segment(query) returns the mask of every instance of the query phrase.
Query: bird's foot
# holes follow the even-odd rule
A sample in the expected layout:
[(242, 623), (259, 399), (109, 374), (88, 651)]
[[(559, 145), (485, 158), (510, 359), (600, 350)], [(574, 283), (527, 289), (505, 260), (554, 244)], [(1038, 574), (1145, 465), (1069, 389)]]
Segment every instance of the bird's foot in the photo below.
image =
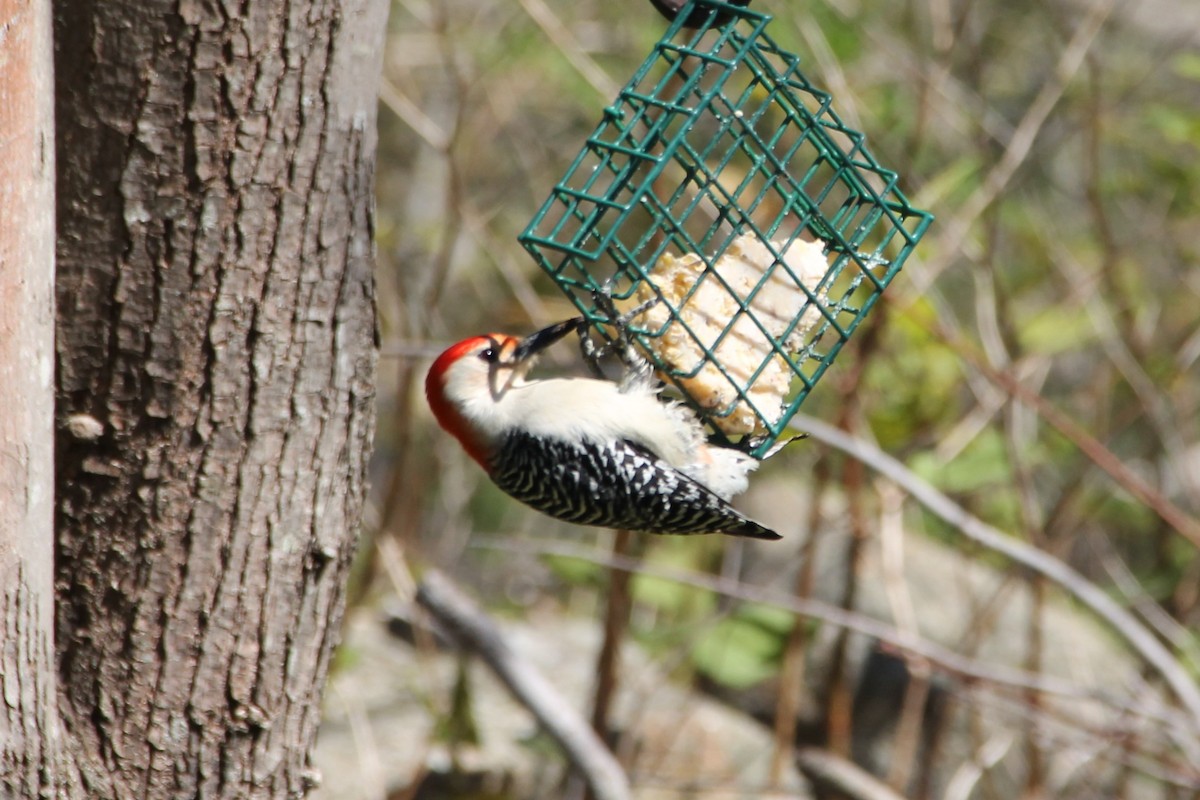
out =
[(637, 349), (634, 335), (629, 328), (630, 322), (660, 301), (657, 296), (623, 313), (616, 309), (608, 283), (592, 292), (594, 306), (603, 314), (607, 324), (615, 330), (615, 337), (598, 343), (590, 330), (581, 330), (580, 337), (582, 355), (590, 370), (599, 377), (605, 377), (599, 362), (609, 355), (615, 356), (626, 369), (621, 382), (623, 388), (636, 384), (643, 384), (649, 381), (653, 373), (652, 365)]

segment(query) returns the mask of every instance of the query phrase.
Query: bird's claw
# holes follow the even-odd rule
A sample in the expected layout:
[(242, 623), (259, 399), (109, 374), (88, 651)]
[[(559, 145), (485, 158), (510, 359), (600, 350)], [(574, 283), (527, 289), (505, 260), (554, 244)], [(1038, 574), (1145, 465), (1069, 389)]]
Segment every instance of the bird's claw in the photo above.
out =
[(647, 381), (652, 374), (652, 367), (648, 360), (638, 352), (634, 336), (629, 329), (629, 323), (634, 319), (659, 302), (661, 298), (655, 297), (623, 313), (618, 310), (613, 300), (610, 282), (592, 291), (593, 306), (600, 311), (608, 325), (615, 329), (617, 335), (604, 343), (597, 343), (590, 332), (581, 327), (580, 333), (581, 353), (590, 370), (598, 377), (605, 377), (600, 365), (601, 360), (612, 353), (627, 370), (621, 382), (623, 387)]

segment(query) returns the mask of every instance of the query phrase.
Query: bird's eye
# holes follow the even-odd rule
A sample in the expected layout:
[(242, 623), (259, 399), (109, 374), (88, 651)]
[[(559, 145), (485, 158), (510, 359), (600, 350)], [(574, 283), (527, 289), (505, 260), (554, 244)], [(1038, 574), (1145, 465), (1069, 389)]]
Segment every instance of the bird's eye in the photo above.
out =
[(489, 363), (493, 363), (497, 360), (498, 350), (494, 347), (488, 347), (479, 353), (479, 357), (483, 360)]

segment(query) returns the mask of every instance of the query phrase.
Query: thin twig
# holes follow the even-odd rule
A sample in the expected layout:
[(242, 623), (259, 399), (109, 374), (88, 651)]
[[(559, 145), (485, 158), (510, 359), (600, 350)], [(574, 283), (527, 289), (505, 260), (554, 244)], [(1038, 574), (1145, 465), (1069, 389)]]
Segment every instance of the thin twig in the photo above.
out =
[(972, 759), (963, 763), (950, 779), (944, 794), (945, 800), (965, 800), (971, 796), (976, 785), (982, 776), (997, 764), (1008, 753), (1014, 742), (1014, 738), (1011, 734), (1003, 733), (993, 737), (982, 745)]
[(993, 366), (970, 347), (963, 338), (944, 325), (936, 325), (936, 331), (941, 339), (997, 386), (1019, 401), (1035, 409), (1039, 416), (1082, 451), (1097, 466), (1106, 473), (1121, 487), (1154, 512), (1173, 529), (1200, 548), (1200, 521), (1172, 501), (1138, 474), (1073, 418), (1044, 397), (1030, 389), (1010, 372)]
[[(870, 537), (863, 498), (866, 480), (865, 467), (858, 460), (849, 460), (841, 466), (842, 488), (847, 500), (847, 519), (850, 531), (845, 561), (842, 568), (840, 608), (854, 608), (857, 604), (867, 543)], [(827, 745), (832, 752), (847, 757), (851, 755), (854, 736), (853, 723), (854, 685), (848, 663), (849, 631), (842, 629), (837, 636), (831, 654), (825, 706)], [(849, 370), (839, 379), (839, 396), (845, 399), (840, 406), (836, 424), (840, 429), (850, 432), (860, 430), (863, 425), (860, 389), (867, 365), (881, 344), (881, 333), (888, 315), (887, 306), (881, 306), (876, 314), (872, 316), (855, 344)]]
[(619, 86), (586, 51), (571, 31), (553, 11), (541, 0), (520, 0), (522, 7), (541, 29), (551, 43), (555, 45), (567, 60), (594, 90), (606, 101), (616, 95)]
[[(881, 568), (883, 588), (898, 629), (917, 637), (920, 633), (917, 612), (905, 579), (904, 526), (904, 493), (890, 482), (879, 480), (876, 487), (879, 498), (880, 512), (878, 524)], [(929, 665), (922, 659), (910, 657), (907, 667), (909, 676), (893, 738), (893, 746), (886, 783), (898, 792), (910, 785), (912, 773), (917, 767), (926, 707), (931, 689)]]
[[(603, 741), (609, 739), (611, 703), (616, 692), (621, 645), (628, 625), (631, 603), (629, 582), (631, 573), (614, 569), (609, 572), (609, 583), (605, 613), (603, 640), (596, 667), (597, 679), (593, 703), (592, 728)], [(613, 554), (620, 557), (631, 556), (632, 534), (629, 530), (614, 531)]]
[(943, 675), (974, 685), (985, 684), (1022, 690), (1030, 689), (1075, 701), (1092, 701), (1141, 719), (1177, 729), (1187, 726), (1188, 720), (1175, 710), (1148, 703), (1144, 695), (1131, 700), (1096, 691), (1084, 690), (1071, 681), (1051, 676), (1031, 674), (1021, 669), (999, 665), (964, 656), (927, 639), (902, 633), (890, 624), (811, 598), (802, 598), (694, 571), (656, 567), (636, 559), (621, 558), (587, 547), (559, 541), (533, 541), (493, 536), (473, 539), (472, 547), (500, 550), (511, 553), (574, 558), (601, 566), (617, 568), (730, 596), (748, 602), (769, 605), (832, 625), (846, 628), (884, 643), (898, 651), (924, 658)]
[[(864, 440), (856, 439), (821, 421), (805, 415), (796, 415), (791, 422), (796, 428), (868, 465), (900, 486), (925, 507), (973, 541), (1003, 555), (1060, 585), (1111, 626), (1150, 664), (1157, 670), (1192, 716), (1194, 727), (1200, 727), (1200, 690), (1183, 667), (1156, 637), (1098, 587), (1065, 564), (1042, 551), (1006, 535), (975, 517), (889, 455)], [(1193, 736), (1180, 739), (1180, 744), (1194, 764), (1200, 764), (1200, 742)]]
[[(960, 334), (938, 318), (926, 329), (950, 348), (987, 380), (1016, 400), (1034, 409), (1040, 417), (1074, 445), (1119, 486), (1152, 511), (1166, 524), (1200, 548), (1200, 520), (1190, 514), (1141, 476), (1072, 417), (1043, 396), (1031, 389), (1012, 371), (995, 366)], [(910, 297), (908, 305), (916, 302)]]
[[(1165, 452), (1164, 464), (1180, 489), (1195, 504), (1200, 504), (1195, 484), (1186, 478), (1186, 443), (1180, 432), (1184, 427), (1177, 418), (1164, 391), (1158, 387), (1139, 361), (1133, 350), (1133, 336), (1122, 330), (1118, 323), (1118, 315), (1110, 309), (1103, 293), (1090, 291), (1081, 299), (1104, 353), (1138, 399), (1150, 424)], [(1046, 231), (1046, 240), (1053, 252), (1053, 262), (1068, 283), (1089, 285), (1092, 281), (1085, 268), (1061, 242)]]
[[(782, 780), (785, 765), (790, 762), (794, 748), (806, 672), (805, 658), (811, 633), (801, 616), (797, 615), (789, 633), (779, 673), (780, 688), (777, 700), (774, 724), (774, 747), (770, 769), (771, 785), (778, 785)], [(800, 564), (794, 583), (794, 596), (805, 600), (813, 595), (817, 550), (826, 527), (821, 524), (822, 518), (821, 500), (830, 475), (829, 459), (819, 458), (813, 470), (807, 533), (799, 554)]]
[(1038, 94), (1030, 104), (1020, 122), (1007, 143), (1004, 153), (983, 180), (979, 188), (961, 204), (959, 212), (944, 224), (933, 251), (939, 255), (927, 263), (925, 269), (913, 271), (918, 296), (924, 296), (938, 276), (959, 256), (974, 224), (1001, 193), (1028, 156), (1045, 122), (1082, 65), (1084, 58), (1115, 5), (1115, 0), (1108, 0), (1094, 5), (1062, 52), (1052, 79), (1045, 82)]
[[(452, 119), (447, 128), (428, 129), (421, 136), (431, 135), (441, 145), (437, 152), (444, 161), (446, 170), (439, 242), (433, 256), (405, 288), (407, 302), (405, 326), (408, 338), (416, 338), (429, 330), (452, 272), (453, 257), (463, 230), (462, 199), (467, 193), (458, 151), (466, 131), (472, 78), (462, 66), (447, 11), (439, 5), (433, 9), (431, 24), (446, 73), (454, 89)], [(395, 429), (393, 443), (400, 458), (392, 467), (380, 517), (382, 534), (396, 536), (406, 542), (413, 542), (418, 533), (419, 514), (415, 513), (419, 499), (424, 494), (427, 471), (420, 466), (420, 449), (416, 447), (415, 409), (419, 379), (414, 362), (401, 361), (396, 381)], [(404, 118), (407, 123), (426, 126), (412, 113)], [(399, 113), (405, 106), (392, 106)]]
[(803, 774), (817, 786), (839, 793), (855, 800), (904, 800), (903, 796), (854, 763), (827, 750), (813, 747), (803, 747), (796, 751), (796, 763)]
[(571, 764), (582, 776), (596, 800), (628, 800), (631, 796), (628, 780), (615, 758), (580, 716), (551, 684), (528, 662), (511, 649), (492, 620), (448, 579), (439, 572), (431, 570), (425, 574), (417, 592), (417, 601), (452, 632), (462, 645), (475, 653), (489, 666), (518, 702), (525, 706), (560, 747)]
[(1148, 594), (1145, 588), (1132, 573), (1124, 560), (1111, 552), (1106, 552), (1098, 556), (1099, 562), (1127, 603), (1166, 641), (1170, 643), (1189, 658), (1193, 665), (1200, 665), (1200, 645), (1193, 634)]
[(449, 135), (435, 122), (393, 81), (385, 77), (381, 81), (379, 95), (381, 102), (412, 130), (432, 149), (443, 154), (448, 149)]

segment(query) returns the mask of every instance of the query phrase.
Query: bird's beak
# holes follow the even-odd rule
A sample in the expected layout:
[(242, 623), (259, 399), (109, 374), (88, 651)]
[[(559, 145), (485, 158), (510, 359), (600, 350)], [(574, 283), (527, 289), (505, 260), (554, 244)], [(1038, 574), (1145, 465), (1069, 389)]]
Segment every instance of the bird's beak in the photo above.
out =
[(560, 322), (537, 331), (520, 340), (512, 353), (512, 364), (517, 365), (530, 359), (544, 349), (555, 343), (570, 333), (581, 330), (586, 323), (584, 317), (577, 317)]

